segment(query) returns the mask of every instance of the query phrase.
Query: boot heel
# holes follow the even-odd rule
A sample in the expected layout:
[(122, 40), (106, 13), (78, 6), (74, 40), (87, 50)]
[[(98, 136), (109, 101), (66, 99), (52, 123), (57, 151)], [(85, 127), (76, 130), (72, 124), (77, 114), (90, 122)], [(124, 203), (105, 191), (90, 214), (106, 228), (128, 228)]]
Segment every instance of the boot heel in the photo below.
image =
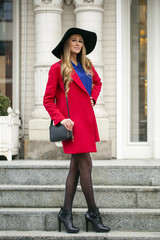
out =
[(58, 227), (60, 233), (61, 231), (61, 221), (58, 217)]
[(86, 221), (86, 232), (88, 232), (88, 219), (86, 218), (85, 217)]
[(99, 213), (99, 210), (97, 209), (95, 210), (88, 210), (88, 211), (85, 216), (86, 218), (86, 230), (88, 233), (88, 223), (89, 221), (92, 225), (96, 233), (97, 232), (109, 232), (110, 230), (110, 228), (106, 226), (103, 225), (101, 217)]
[(61, 232), (61, 224), (62, 222), (66, 230), (66, 232), (71, 233), (77, 233), (79, 232), (79, 228), (77, 228), (73, 225), (72, 216), (71, 210), (66, 210), (63, 208), (61, 208), (60, 212), (58, 214), (58, 224), (59, 232)]

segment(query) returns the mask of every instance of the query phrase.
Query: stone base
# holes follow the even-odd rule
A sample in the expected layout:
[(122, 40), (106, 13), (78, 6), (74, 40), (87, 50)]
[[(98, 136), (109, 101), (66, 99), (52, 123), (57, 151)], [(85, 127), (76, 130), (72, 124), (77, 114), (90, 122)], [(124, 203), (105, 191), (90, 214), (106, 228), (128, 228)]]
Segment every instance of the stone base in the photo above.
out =
[(25, 159), (50, 160), (60, 160), (70, 159), (70, 156), (67, 154), (66, 156), (63, 151), (63, 146), (57, 147), (56, 143), (54, 143), (47, 141), (41, 141), (37, 140), (33, 141), (26, 140), (25, 143)]
[[(48, 140), (49, 142), (49, 131), (50, 119), (31, 119), (29, 122), (29, 140)], [(109, 141), (109, 120), (106, 118), (102, 118), (98, 117), (96, 118), (97, 122), (98, 128), (101, 141)]]
[[(63, 148), (61, 143), (51, 143), (49, 140), (49, 130), (50, 120), (48, 119), (31, 119), (29, 122), (29, 140), (25, 140), (25, 154), (24, 158), (27, 159), (55, 159), (53, 160), (60, 159), (70, 159), (70, 155), (66, 154), (63, 153)], [(91, 155), (93, 159), (111, 159), (112, 155), (112, 149), (111, 142), (109, 139), (109, 120), (106, 118), (97, 118), (97, 121), (101, 142), (97, 143), (97, 153), (92, 153)]]
[(29, 122), (29, 140), (33, 141), (38, 140), (42, 141), (44, 140), (48, 140), (49, 142), (49, 133), (50, 119), (31, 119)]
[(101, 142), (102, 141), (109, 141), (109, 119), (107, 118), (103, 118), (97, 117), (96, 119), (98, 127), (99, 134)]
[[(61, 160), (70, 159), (70, 154), (64, 154), (62, 144), (61, 146), (57, 146), (57, 143), (53, 143), (48, 141), (44, 141), (34, 140), (36, 141), (25, 140), (25, 150), (24, 157), (25, 159), (44, 160)], [(92, 159), (100, 159), (102, 160), (107, 159), (111, 159), (111, 142), (109, 141), (105, 141), (107, 142), (102, 141), (102, 142), (97, 143), (97, 153), (91, 153)], [(59, 145), (61, 144), (59, 143), (58, 143)]]

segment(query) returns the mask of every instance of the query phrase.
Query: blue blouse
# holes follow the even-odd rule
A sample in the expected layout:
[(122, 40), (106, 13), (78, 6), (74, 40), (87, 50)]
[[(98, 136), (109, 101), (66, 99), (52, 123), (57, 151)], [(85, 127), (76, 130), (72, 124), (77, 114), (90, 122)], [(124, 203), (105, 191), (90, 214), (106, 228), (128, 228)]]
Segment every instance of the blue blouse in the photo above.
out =
[(91, 96), (92, 84), (92, 79), (91, 75), (87, 76), (80, 62), (81, 61), (78, 61), (78, 65), (75, 65), (71, 60), (71, 63), (74, 69), (78, 75), (87, 91), (90, 96)]

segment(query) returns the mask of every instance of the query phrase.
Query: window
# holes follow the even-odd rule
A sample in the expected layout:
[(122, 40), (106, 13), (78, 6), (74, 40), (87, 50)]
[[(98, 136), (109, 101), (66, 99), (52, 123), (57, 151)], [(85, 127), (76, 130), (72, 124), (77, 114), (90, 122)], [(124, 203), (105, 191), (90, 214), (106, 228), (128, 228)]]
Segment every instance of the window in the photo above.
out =
[(13, 8), (13, 4), (11, 0), (1, 0), (0, 3), (0, 93), (7, 96), (12, 100), (12, 56), (13, 40), (12, 33), (13, 23), (12, 16)]

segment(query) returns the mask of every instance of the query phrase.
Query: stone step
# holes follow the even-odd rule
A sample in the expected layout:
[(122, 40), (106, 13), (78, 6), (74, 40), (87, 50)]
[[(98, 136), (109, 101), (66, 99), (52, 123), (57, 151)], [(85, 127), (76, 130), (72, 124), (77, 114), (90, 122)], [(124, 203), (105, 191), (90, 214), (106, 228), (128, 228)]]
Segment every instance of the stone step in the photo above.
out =
[[(98, 186), (94, 186), (95, 197), (97, 205), (101, 208), (160, 208), (160, 187), (156, 186)], [(57, 186), (47, 185), (48, 186), (43, 185), (39, 186), (40, 185), (0, 185), (0, 207), (34, 207), (38, 208), (45, 207), (59, 207), (63, 203), (65, 187), (64, 185)], [(86, 202), (83, 194), (81, 190), (80, 186), (78, 186), (74, 201), (74, 206), (79, 208), (86, 207)]]
[(69, 234), (64, 232), (58, 233), (60, 232), (51, 231), (53, 232), (47, 231), (4, 231), (0, 231), (0, 239), (3, 240), (45, 240), (63, 240), (61, 239), (68, 240), (160, 240), (160, 233), (158, 232), (127, 232), (111, 231), (108, 233), (100, 233), (88, 232), (88, 233), (81, 231), (77, 234)]
[[(93, 183), (97, 185), (128, 185), (126, 186), (135, 185), (141, 185), (156, 186), (160, 185), (160, 160), (119, 160), (93, 160)], [(17, 161), (10, 161), (12, 162), (4, 161), (0, 161), (0, 184), (4, 184), (37, 185), (59, 185), (64, 184), (68, 173), (69, 165), (69, 160), (63, 160), (59, 161), (55, 160), (38, 160), (34, 161), (29, 160)]]
[[(27, 208), (23, 209), (21, 208), (17, 209), (11, 208), (0, 208), (0, 231), (57, 231), (58, 229), (57, 214), (59, 209), (50, 208), (46, 209), (42, 208)], [(104, 224), (110, 227), (112, 231), (118, 231), (122, 232), (126, 231), (137, 232), (160, 232), (160, 209), (104, 209), (100, 209), (101, 214)], [(77, 226), (82, 230), (80, 231), (85, 231), (85, 215), (86, 209), (73, 209), (73, 219), (75, 226)], [(94, 230), (90, 224), (89, 224), (89, 232)], [(64, 233), (64, 229), (62, 226), (62, 230)]]

